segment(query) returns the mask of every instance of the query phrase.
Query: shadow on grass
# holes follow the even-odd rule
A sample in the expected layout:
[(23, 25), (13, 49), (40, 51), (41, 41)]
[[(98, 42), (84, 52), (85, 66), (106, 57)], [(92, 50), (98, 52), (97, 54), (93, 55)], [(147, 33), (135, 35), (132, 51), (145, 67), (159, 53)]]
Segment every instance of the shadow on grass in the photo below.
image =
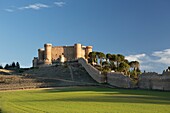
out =
[[(62, 102), (60, 101), (67, 102), (102, 102), (121, 103), (136, 103), (155, 104), (169, 104), (170, 106), (170, 92), (151, 91), (145, 90), (141, 90), (123, 89), (117, 89), (92, 87), (85, 87), (83, 88), (67, 88), (53, 89), (49, 89), (45, 90), (42, 92), (40, 93), (56, 93), (56, 98), (51, 99), (33, 100), (23, 101), (26, 102), (58, 102), (56, 101)], [(65, 92), (73, 93), (68, 96), (64, 98), (57, 98), (57, 93), (67, 93)], [(77, 92), (76, 95), (80, 92), (80, 95), (78, 96), (74, 96), (74, 91), (75, 92)], [(83, 94), (81, 97), (82, 92)], [(84, 91), (85, 93), (83, 93)]]
[(72, 87), (74, 88), (70, 87), (65, 87), (67, 88), (61, 88), (57, 89), (59, 88), (55, 89), (57, 88), (50, 89), (46, 89), (45, 92), (51, 93), (55, 93), (59, 92), (57, 93), (70, 92), (81, 92), (86, 91), (97, 92), (105, 94), (109, 94), (113, 93), (114, 94), (116, 93), (128, 95), (134, 95), (149, 96), (161, 98), (168, 98), (166, 99), (170, 100), (170, 92), (149, 90), (135, 89), (120, 89), (114, 88), (113, 90), (113, 88), (97, 87)]
[(139, 97), (133, 96), (135, 97), (130, 96), (132, 97), (126, 96), (102, 96), (98, 97), (92, 96), (90, 98), (88, 97), (80, 97), (70, 98), (54, 99), (50, 99), (38, 100), (34, 100), (22, 101), (25, 102), (63, 102), (61, 101), (66, 102), (105, 102), (109, 103), (107, 102), (114, 103), (134, 103), (149, 104), (159, 104), (170, 105), (170, 101), (166, 100), (167, 99), (162, 99), (147, 97)]

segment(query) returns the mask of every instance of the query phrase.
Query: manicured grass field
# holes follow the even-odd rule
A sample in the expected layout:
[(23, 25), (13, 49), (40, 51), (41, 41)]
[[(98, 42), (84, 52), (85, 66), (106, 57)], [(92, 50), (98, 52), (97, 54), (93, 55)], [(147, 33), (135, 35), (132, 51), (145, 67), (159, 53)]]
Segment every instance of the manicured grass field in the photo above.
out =
[(61, 113), (170, 113), (170, 92), (151, 91), (143, 90), (139, 90), (117, 89), (103, 88), (95, 87), (74, 87), (70, 88), (64, 88), (48, 89), (34, 90), (16, 91), (12, 91), (0, 92), (0, 112), (5, 113)]

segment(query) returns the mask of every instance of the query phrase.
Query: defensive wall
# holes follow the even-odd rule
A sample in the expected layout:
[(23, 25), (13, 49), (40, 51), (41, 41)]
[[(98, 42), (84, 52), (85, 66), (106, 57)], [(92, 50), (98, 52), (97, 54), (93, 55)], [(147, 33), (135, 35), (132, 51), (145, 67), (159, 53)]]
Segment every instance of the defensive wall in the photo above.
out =
[(138, 87), (141, 89), (146, 89), (161, 90), (170, 91), (170, 72), (164, 72), (163, 74), (159, 74), (154, 72), (150, 72), (148, 73), (144, 73), (140, 75), (139, 74), (139, 78)]
[(122, 88), (134, 88), (135, 86), (135, 85), (130, 79), (128, 76), (126, 76), (119, 72), (110, 72), (112, 73), (107, 73), (107, 83), (114, 86)]
[(95, 80), (99, 83), (107, 83), (113, 86), (115, 86), (121, 88), (135, 88), (146, 89), (159, 90), (170, 91), (170, 72), (164, 72), (163, 74), (151, 73), (144, 73), (140, 75), (139, 76), (139, 81), (137, 85), (135, 85), (129, 77), (122, 74), (123, 73), (115, 72), (107, 73), (107, 75), (100, 74), (102, 73), (91, 65), (89, 64), (88, 64), (86, 60), (82, 58), (79, 58), (78, 61), (85, 69), (94, 80)]
[(86, 62), (86, 60), (82, 58), (79, 58), (78, 61), (85, 69), (93, 79), (99, 83), (105, 83), (106, 81), (106, 77), (103, 75), (102, 75), (100, 71), (99, 71), (95, 68)]
[(115, 73), (117, 72), (112, 73), (108, 73), (107, 75), (100, 74), (102, 73), (91, 65), (87, 63), (85, 59), (81, 58), (79, 59), (78, 60), (78, 61), (81, 65), (82, 63), (82, 65), (93, 79), (100, 83), (107, 83), (113, 86), (114, 86), (122, 88), (131, 88), (133, 87), (133, 83), (131, 81), (129, 77), (125, 76), (121, 73)]

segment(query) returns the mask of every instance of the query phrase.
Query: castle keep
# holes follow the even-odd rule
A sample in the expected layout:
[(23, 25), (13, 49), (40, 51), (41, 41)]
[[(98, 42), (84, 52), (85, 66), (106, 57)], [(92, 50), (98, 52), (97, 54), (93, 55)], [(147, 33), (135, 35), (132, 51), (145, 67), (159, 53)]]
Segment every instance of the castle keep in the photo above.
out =
[(88, 55), (91, 51), (92, 53), (92, 46), (83, 46), (80, 44), (74, 44), (74, 46), (52, 46), (52, 44), (44, 44), (44, 48), (42, 49), (38, 49), (38, 57), (34, 57), (33, 62), (33, 67), (37, 67), (41, 66), (55, 64), (53, 63), (60, 62), (69, 61), (74, 60), (80, 58), (88, 59)]

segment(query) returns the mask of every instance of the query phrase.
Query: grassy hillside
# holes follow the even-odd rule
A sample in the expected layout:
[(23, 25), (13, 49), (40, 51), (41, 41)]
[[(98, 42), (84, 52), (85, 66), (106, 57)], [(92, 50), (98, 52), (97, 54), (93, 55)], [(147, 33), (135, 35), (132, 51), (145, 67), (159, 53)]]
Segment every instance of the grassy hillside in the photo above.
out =
[(12, 91), (0, 92), (0, 105), (3, 113), (59, 113), (170, 113), (170, 92), (149, 91), (143, 90), (137, 90), (115, 89), (106, 88), (92, 87), (76, 87), (68, 88), (70, 87), (66, 88), (48, 89), (34, 90), (16, 91)]
[(23, 89), (35, 88), (44, 87), (51, 87), (70, 86), (82, 86), (95, 85), (99, 85), (96, 81), (91, 78), (91, 77), (82, 66), (77, 62), (69, 62), (71, 63), (66, 63), (62, 65), (51, 66), (49, 67), (36, 68), (27, 70), (22, 73), (16, 73), (16, 75), (6, 75), (8, 74), (3, 75), (3, 73), (8, 72), (6, 69), (2, 74), (0, 73), (0, 90)]

